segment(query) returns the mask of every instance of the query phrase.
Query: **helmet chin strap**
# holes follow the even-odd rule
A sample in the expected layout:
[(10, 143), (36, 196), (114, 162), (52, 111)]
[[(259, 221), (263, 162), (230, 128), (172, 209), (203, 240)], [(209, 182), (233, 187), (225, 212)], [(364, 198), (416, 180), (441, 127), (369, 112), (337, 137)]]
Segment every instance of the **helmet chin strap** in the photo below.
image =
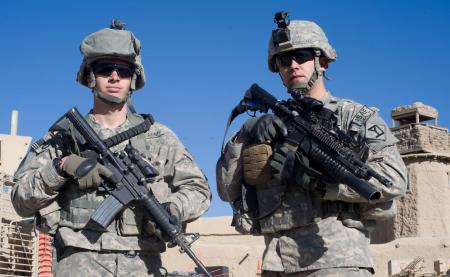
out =
[(95, 88), (93, 88), (92, 91), (95, 97), (108, 104), (118, 106), (123, 104), (127, 102), (131, 95), (131, 90), (127, 95), (127, 96), (122, 99), (105, 93)]
[(130, 87), (131, 91), (134, 91), (136, 89), (136, 85), (137, 77), (138, 77), (136, 73), (137, 72), (134, 72), (131, 80), (131, 84)]

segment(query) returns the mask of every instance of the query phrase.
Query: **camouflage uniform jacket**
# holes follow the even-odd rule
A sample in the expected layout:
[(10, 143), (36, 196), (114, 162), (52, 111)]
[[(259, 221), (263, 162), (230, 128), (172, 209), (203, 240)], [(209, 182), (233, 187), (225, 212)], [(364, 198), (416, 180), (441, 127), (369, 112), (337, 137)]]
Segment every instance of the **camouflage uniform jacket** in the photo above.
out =
[[(87, 224), (92, 213), (107, 195), (99, 189), (80, 190), (75, 179), (61, 177), (54, 168), (52, 159), (70, 154), (70, 142), (65, 141), (55, 134), (49, 133), (44, 137), (45, 143), (36, 148), (31, 149), (15, 174), (16, 183), (11, 194), (13, 205), (18, 214), (24, 217), (37, 215), (41, 223), (41, 228), (56, 235), (56, 238), (62, 246), (70, 246), (97, 251), (138, 250), (158, 253), (165, 251), (165, 244), (154, 235), (154, 225), (150, 224), (143, 208), (136, 205), (130, 205), (108, 226), (107, 231), (97, 229), (91, 224)], [(155, 182), (147, 184), (160, 203), (173, 202), (181, 213), (181, 221), (188, 221), (196, 219), (209, 208), (211, 195), (208, 184), (204, 175), (194, 161), (192, 157), (174, 133), (167, 127), (159, 123), (154, 123), (146, 133), (134, 137), (111, 148), (113, 152), (123, 150), (126, 144), (130, 143), (142, 153), (157, 169), (160, 175), (155, 178)], [(143, 118), (139, 115), (129, 113), (125, 122), (114, 129), (103, 128), (96, 122), (90, 113), (87, 117), (87, 121), (103, 140), (124, 131), (142, 122)]]
[[(349, 100), (339, 99), (328, 94), (323, 100), (325, 107), (334, 111), (338, 128), (367, 144), (369, 148), (367, 163), (394, 183), (393, 187), (387, 189), (376, 180), (368, 180), (372, 185), (381, 191), (380, 203), (369, 205), (366, 200), (343, 184), (322, 184), (326, 191), (307, 190), (297, 184), (289, 184), (284, 190), (282, 196), (277, 195), (276, 183), (273, 178), (268, 184), (256, 186), (259, 211), (263, 210), (278, 198), (281, 198), (279, 208), (266, 218), (258, 220), (265, 238), (266, 248), (263, 258), (263, 270), (274, 271), (282, 271), (289, 273), (327, 268), (346, 267), (372, 268), (372, 261), (368, 250), (369, 239), (364, 223), (370, 219), (382, 217), (385, 209), (392, 215), (392, 199), (401, 196), (405, 193), (407, 179), (405, 166), (395, 145), (396, 139), (375, 110)], [(229, 141), (226, 146), (225, 151), (217, 165), (217, 183), (219, 196), (225, 201), (233, 202), (240, 197), (243, 181), (241, 152), (243, 145)], [(329, 209), (336, 206), (336, 202), (353, 208), (347, 210)]]

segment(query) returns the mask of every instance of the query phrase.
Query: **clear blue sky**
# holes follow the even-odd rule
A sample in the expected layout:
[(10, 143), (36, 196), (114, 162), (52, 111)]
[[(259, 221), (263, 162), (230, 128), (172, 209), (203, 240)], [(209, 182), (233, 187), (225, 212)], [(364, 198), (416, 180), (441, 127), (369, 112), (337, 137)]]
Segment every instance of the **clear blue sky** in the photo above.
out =
[[(108, 25), (113, 18), (121, 18), (141, 41), (143, 46), (143, 59), (148, 81), (147, 85), (132, 96), (139, 112), (153, 114), (157, 120), (172, 128), (192, 153), (208, 177), (214, 194), (211, 208), (207, 216), (227, 215), (231, 212), (229, 206), (218, 198), (215, 186), (215, 163), (218, 157), (226, 120), (231, 109), (241, 98), (244, 92), (255, 81), (281, 99), (287, 95), (277, 75), (269, 72), (266, 64), (268, 39), (273, 28), (273, 14), (281, 9), (289, 11), (292, 19), (306, 19), (316, 21), (325, 31), (338, 54), (338, 61), (330, 65), (327, 75), (334, 79), (326, 83), (329, 90), (335, 95), (378, 107), (383, 118), (390, 124), (390, 112), (394, 107), (420, 101), (439, 109), (439, 124), (450, 128), (450, 117), (447, 82), (450, 74), (447, 68), (450, 61), (450, 1), (331, 1), (305, 1), (301, 0), (279, 1), (123, 1), (3, 1), (0, 13), (2, 32), (0, 51), (2, 55), (0, 117), (0, 133), (8, 133), (11, 109), (19, 110), (19, 134), (31, 136), (35, 140), (42, 136), (51, 124), (73, 105), (85, 114), (92, 105), (91, 92), (74, 81), (82, 58), (78, 45), (85, 36)], [(238, 120), (232, 129), (238, 128)]]

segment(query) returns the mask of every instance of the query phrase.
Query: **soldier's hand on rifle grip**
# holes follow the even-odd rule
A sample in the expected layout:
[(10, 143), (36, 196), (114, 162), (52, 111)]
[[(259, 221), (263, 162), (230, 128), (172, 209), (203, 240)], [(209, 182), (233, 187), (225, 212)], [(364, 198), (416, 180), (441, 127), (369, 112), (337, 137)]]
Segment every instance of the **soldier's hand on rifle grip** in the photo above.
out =
[(97, 188), (103, 181), (102, 176), (107, 178), (111, 177), (113, 173), (109, 169), (104, 166), (100, 164), (95, 160), (83, 158), (75, 154), (71, 154), (70, 156), (65, 157), (62, 159), (61, 170), (65, 172), (69, 176), (78, 180), (79, 188), (83, 190), (91, 188)]
[(255, 143), (271, 142), (280, 138), (287, 136), (287, 128), (280, 118), (274, 115), (269, 114), (258, 117), (252, 117), (242, 126), (240, 130), (240, 134), (246, 138), (248, 142)]
[[(297, 157), (297, 153), (284, 144), (280, 144), (276, 149), (269, 163), (272, 169), (274, 177), (284, 181), (289, 180), (293, 180), (297, 184), (301, 186), (306, 189), (310, 189), (309, 186), (311, 182), (305, 166), (309, 166), (309, 162), (307, 158), (303, 156)], [(298, 162), (297, 158), (302, 159)]]
[(174, 203), (168, 202), (161, 204), (165, 210), (169, 213), (170, 217), (169, 220), (171, 224), (176, 225), (181, 228), (181, 214), (177, 207)]
[(295, 152), (289, 149), (283, 145), (279, 145), (275, 150), (269, 163), (272, 169), (273, 174), (274, 178), (280, 179), (281, 180), (285, 180), (289, 179), (293, 175), (295, 163)]
[[(181, 215), (181, 213), (180, 212), (175, 204), (170, 202), (166, 202), (161, 204), (165, 210), (169, 213), (169, 222), (174, 225), (177, 225), (180, 230), (182, 228)], [(158, 237), (163, 240), (163, 241), (168, 242), (167, 247), (171, 248), (176, 246), (170, 239), (165, 233), (160, 230), (157, 229), (156, 232)]]

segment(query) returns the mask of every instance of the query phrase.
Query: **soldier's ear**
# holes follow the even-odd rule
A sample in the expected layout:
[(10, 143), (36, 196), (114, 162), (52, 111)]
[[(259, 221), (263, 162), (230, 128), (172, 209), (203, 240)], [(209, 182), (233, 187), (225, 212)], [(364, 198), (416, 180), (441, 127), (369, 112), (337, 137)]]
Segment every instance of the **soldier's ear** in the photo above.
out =
[(328, 60), (325, 56), (321, 56), (319, 59), (319, 61), (321, 68), (326, 69), (324, 70), (328, 69)]
[(92, 79), (90, 75), (87, 75), (86, 77), (86, 81), (88, 85), (89, 86), (90, 86), (93, 80)]

